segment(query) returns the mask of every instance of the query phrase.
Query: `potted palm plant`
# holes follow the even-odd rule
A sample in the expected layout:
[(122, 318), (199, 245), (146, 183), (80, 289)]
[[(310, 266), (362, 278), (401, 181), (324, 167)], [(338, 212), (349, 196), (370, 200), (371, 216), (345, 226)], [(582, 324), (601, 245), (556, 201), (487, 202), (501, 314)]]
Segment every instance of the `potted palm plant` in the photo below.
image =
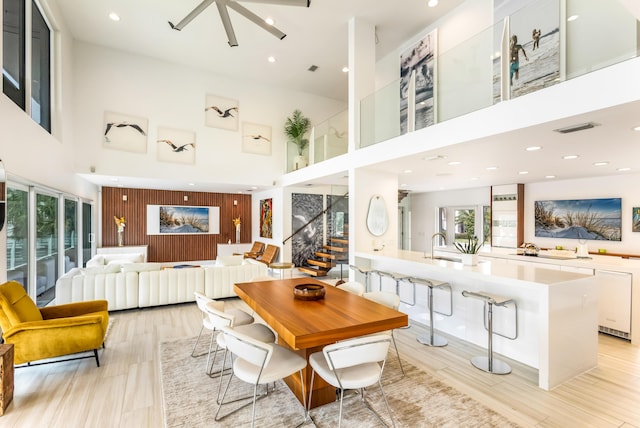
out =
[(310, 119), (304, 116), (300, 110), (296, 109), (291, 116), (286, 119), (284, 131), (289, 141), (296, 145), (298, 154), (294, 159), (294, 170), (296, 170), (307, 165), (307, 161), (303, 154), (304, 150), (309, 145), (309, 140), (304, 136), (310, 130), (311, 124)]
[(483, 241), (481, 244), (476, 236), (471, 237), (469, 234), (466, 242), (454, 242), (455, 247), (461, 254), (461, 258), (464, 265), (472, 266), (477, 264), (478, 258), (477, 254), (484, 243)]

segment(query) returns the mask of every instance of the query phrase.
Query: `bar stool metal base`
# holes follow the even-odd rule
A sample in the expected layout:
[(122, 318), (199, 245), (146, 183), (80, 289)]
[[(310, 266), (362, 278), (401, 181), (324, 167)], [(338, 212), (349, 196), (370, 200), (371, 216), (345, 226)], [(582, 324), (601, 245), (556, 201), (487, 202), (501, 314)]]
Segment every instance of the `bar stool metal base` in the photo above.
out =
[(448, 343), (447, 339), (443, 337), (438, 335), (434, 335), (433, 337), (426, 335), (422, 335), (415, 338), (420, 343), (427, 346), (436, 347), (442, 347), (447, 345)]
[(510, 365), (500, 360), (493, 358), (491, 362), (491, 370), (489, 367), (490, 359), (486, 356), (477, 356), (470, 359), (473, 366), (479, 369), (489, 373), (501, 375), (507, 374), (511, 373), (511, 369)]

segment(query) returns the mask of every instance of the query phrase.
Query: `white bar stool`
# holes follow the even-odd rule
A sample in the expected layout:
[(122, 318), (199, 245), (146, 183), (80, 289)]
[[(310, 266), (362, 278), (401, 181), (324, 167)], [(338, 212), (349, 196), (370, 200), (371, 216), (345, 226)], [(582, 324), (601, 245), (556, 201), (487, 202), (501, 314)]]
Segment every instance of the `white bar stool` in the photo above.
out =
[[(434, 312), (440, 313), (445, 316), (452, 316), (452, 290), (450, 285), (446, 282), (420, 278), (410, 277), (406, 279), (413, 284), (424, 285), (428, 287), (428, 303), (430, 322), (429, 336), (423, 335), (417, 337), (416, 340), (420, 343), (428, 346), (437, 347), (447, 346), (448, 342), (447, 339), (434, 333)], [(445, 289), (449, 289), (450, 305), (449, 314), (437, 311), (434, 311), (433, 305), (433, 288)]]
[[(484, 291), (474, 292), (465, 290), (461, 292), (464, 297), (471, 297), (484, 301), (483, 313), (487, 313), (486, 318), (483, 314), (483, 324), (486, 319), (484, 326), (488, 333), (488, 356), (476, 356), (471, 359), (471, 363), (478, 369), (494, 374), (508, 374), (512, 371), (510, 365), (503, 361), (499, 360), (493, 358), (492, 338), (493, 334), (497, 334), (508, 339), (513, 340), (517, 339), (518, 326), (517, 319), (517, 305), (515, 301), (510, 298), (492, 294)], [(514, 305), (515, 312), (515, 336), (508, 336), (493, 332), (493, 306), (506, 306), (510, 304)]]

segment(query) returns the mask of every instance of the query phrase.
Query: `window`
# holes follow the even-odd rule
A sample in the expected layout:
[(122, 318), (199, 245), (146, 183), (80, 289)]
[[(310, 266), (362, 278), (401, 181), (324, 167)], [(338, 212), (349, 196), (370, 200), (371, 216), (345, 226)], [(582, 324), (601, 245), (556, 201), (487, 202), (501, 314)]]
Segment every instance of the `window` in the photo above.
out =
[(8, 187), (7, 192), (7, 255), (7, 279), (19, 282), (24, 286), (26, 291), (28, 288), (28, 264), (29, 260), (28, 245), (28, 192), (10, 187)]
[(64, 272), (67, 272), (78, 265), (78, 231), (77, 214), (78, 204), (75, 200), (65, 199), (64, 202)]
[(45, 306), (55, 298), (55, 284), (58, 277), (58, 264), (57, 260), (58, 254), (58, 197), (38, 193), (36, 196), (36, 268), (37, 272), (36, 283), (36, 304), (40, 307)]
[[(3, 92), (19, 106), (24, 110), (29, 112), (30, 116), (46, 130), (51, 133), (51, 31), (43, 15), (35, 2), (26, 3), (25, 0), (3, 0)], [(31, 11), (31, 42), (30, 53), (26, 53), (26, 7), (29, 3)], [(31, 69), (26, 70), (26, 60), (28, 54), (31, 61)], [(28, 70), (31, 77), (29, 87), (25, 83)]]
[(92, 218), (93, 208), (91, 204), (83, 201), (82, 206), (82, 248), (83, 262), (82, 267), (86, 267), (87, 260), (90, 260), (92, 251), (92, 244), (94, 241), (94, 235), (92, 225)]
[(3, 7), (3, 92), (20, 107), (24, 110), (25, 106), (25, 22), (24, 0), (3, 0)]

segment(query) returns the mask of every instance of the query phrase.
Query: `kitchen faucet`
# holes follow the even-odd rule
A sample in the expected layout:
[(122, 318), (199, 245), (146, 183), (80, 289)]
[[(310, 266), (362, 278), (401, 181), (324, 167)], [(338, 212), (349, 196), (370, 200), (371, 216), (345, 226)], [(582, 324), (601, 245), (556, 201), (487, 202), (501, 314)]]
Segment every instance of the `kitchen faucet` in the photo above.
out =
[[(433, 234), (431, 238), (431, 259), (433, 259), (434, 253), (434, 242), (436, 237), (440, 236), (443, 240), (443, 241), (446, 246), (446, 235), (442, 232), (437, 232)], [(425, 257), (426, 259), (426, 255), (425, 253)]]

